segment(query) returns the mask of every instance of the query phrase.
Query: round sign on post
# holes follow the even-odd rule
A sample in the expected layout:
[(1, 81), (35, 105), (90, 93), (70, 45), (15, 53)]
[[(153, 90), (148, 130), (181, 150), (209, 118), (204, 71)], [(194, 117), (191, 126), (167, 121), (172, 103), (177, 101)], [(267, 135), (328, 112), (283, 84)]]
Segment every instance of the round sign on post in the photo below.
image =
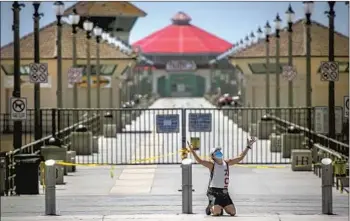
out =
[(27, 116), (27, 99), (25, 98), (12, 97), (10, 98), (11, 110), (11, 120), (19, 121), (24, 120), (26, 120)]

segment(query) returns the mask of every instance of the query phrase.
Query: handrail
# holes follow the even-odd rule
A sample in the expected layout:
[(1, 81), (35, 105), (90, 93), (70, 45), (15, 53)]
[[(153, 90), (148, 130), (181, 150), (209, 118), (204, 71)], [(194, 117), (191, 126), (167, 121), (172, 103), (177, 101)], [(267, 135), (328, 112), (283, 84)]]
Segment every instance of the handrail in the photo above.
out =
[[(273, 115), (268, 115), (269, 118), (278, 122), (278, 121), (290, 126), (292, 126), (305, 132), (310, 134), (311, 135), (325, 140), (339, 146), (344, 147), (349, 149), (349, 145), (346, 144), (332, 138), (330, 138), (324, 135), (316, 133), (316, 132), (307, 128), (293, 123), (282, 119)], [(343, 154), (331, 149), (321, 145), (322, 144), (317, 144), (318, 142), (313, 141), (315, 142), (317, 146), (316, 148), (320, 149), (341, 159), (348, 159), (349, 157)], [(310, 138), (308, 138), (312, 140), (314, 139)]]
[[(53, 137), (53, 135), (50, 135), (45, 137), (25, 145), (18, 149), (7, 152), (5, 156), (7, 156), (12, 155), (25, 150), (37, 144), (39, 144), (46, 141), (47, 140)], [(99, 117), (98, 116), (94, 116), (90, 118), (89, 118), (74, 124), (59, 131), (54, 134), (57, 135), (64, 132), (68, 131), (81, 124), (83, 124), (90, 121), (95, 119)]]
[(316, 143), (315, 145), (314, 143), (314, 147), (316, 147), (316, 148), (328, 153), (340, 159), (346, 158), (345, 156), (333, 150), (323, 146), (320, 144)]

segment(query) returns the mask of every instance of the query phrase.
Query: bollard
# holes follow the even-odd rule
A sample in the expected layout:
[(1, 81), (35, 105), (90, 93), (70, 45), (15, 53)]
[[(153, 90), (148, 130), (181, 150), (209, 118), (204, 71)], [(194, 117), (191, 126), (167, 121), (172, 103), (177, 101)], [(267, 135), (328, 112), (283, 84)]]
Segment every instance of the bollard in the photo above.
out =
[(332, 175), (333, 171), (332, 160), (329, 158), (325, 158), (321, 160), (322, 168), (322, 213), (324, 214), (328, 214), (328, 215), (332, 214), (332, 195), (333, 177)]
[(55, 190), (56, 180), (56, 172), (55, 161), (53, 160), (49, 160), (45, 161), (45, 215), (56, 215), (56, 194)]
[(187, 214), (192, 214), (192, 160), (188, 158), (182, 161), (182, 166), (181, 164), (182, 172), (182, 213)]

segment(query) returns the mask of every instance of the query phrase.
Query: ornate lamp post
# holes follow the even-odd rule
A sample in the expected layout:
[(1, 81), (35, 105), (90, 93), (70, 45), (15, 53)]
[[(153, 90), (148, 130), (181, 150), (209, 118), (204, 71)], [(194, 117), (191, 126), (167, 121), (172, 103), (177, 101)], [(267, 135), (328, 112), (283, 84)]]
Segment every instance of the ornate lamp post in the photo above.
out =
[[(334, 81), (329, 81), (328, 96), (329, 96), (328, 100), (329, 114), (329, 137), (335, 139), (336, 132), (335, 123), (335, 102)], [(334, 62), (334, 22), (335, 14), (334, 7), (336, 2), (332, 1), (328, 1), (329, 9), (327, 13), (329, 18), (329, 52), (328, 59), (330, 62)]]
[[(80, 19), (80, 17), (77, 12), (75, 8), (73, 10), (73, 14), (69, 15), (69, 20), (72, 26), (72, 62), (73, 62), (72, 66), (75, 67), (77, 66), (77, 46), (76, 39), (77, 29)], [(73, 88), (73, 106), (75, 109), (78, 108), (78, 87), (77, 83), (74, 83)], [(74, 115), (75, 115), (74, 120), (75, 124), (77, 121), (77, 114), (79, 114), (75, 112)]]
[(62, 108), (63, 103), (62, 94), (62, 26), (61, 19), (64, 12), (64, 3), (61, 1), (56, 1), (54, 4), (55, 14), (56, 12), (57, 24), (57, 106), (58, 108)]
[(87, 47), (86, 47), (87, 65), (86, 67), (87, 73), (86, 72), (87, 77), (87, 108), (91, 108), (91, 62), (90, 47), (91, 41), (90, 43), (91, 37), (91, 32), (93, 29), (94, 24), (87, 19), (83, 24), (83, 27), (86, 32), (87, 44), (86, 42)]
[(100, 44), (102, 33), (103, 32), (101, 28), (97, 26), (96, 26), (93, 31), (94, 31), (94, 35), (96, 36), (96, 69), (97, 87), (97, 108), (101, 108), (100, 95)]
[[(57, 108), (62, 108), (63, 106), (62, 85), (62, 26), (61, 19), (64, 12), (64, 3), (61, 1), (56, 1), (54, 4), (55, 14), (56, 12), (57, 26), (57, 42), (56, 40), (57, 46)], [(62, 128), (63, 123), (62, 125), (61, 115), (61, 111), (59, 111), (57, 116), (58, 116), (57, 120), (58, 124), (58, 131), (59, 133)]]
[[(14, 1), (12, 5), (13, 15), (13, 27), (14, 49), (14, 85), (13, 92), (12, 96), (15, 97), (20, 98), (21, 94), (20, 74), (20, 62), (21, 58), (20, 53), (20, 34), (19, 30), (20, 22), (20, 12), (21, 8), (25, 6), (24, 4), (19, 4), (18, 1)], [(14, 128), (13, 143), (14, 149), (20, 149), (22, 145), (22, 121), (14, 121)]]
[(250, 37), (249, 35), (251, 42), (251, 44), (255, 44), (254, 43), (255, 36), (253, 30), (250, 34)]
[(246, 35), (244, 41), (245, 39), (246, 45), (245, 43), (246, 47), (248, 47), (250, 42), (249, 43), (249, 39), (248, 35)]
[(270, 65), (269, 50), (270, 49), (269, 46), (270, 43), (269, 39), (271, 31), (271, 27), (268, 21), (267, 22), (264, 28), (265, 28), (265, 32), (266, 40), (265, 38), (266, 52), (266, 107), (270, 107), (270, 78), (269, 69)]
[[(39, 24), (40, 18), (44, 15), (40, 13), (39, 12), (40, 2), (35, 2), (33, 3), (34, 11), (33, 17), (34, 23), (34, 63), (40, 63), (40, 47), (39, 30), (40, 26)], [(35, 83), (34, 86), (34, 104), (35, 114), (34, 119), (35, 125), (34, 136), (35, 140), (40, 140), (42, 137), (41, 119), (40, 112), (40, 83)]]
[[(288, 23), (288, 65), (291, 67), (293, 67), (293, 48), (292, 36), (293, 32), (292, 27), (294, 19), (295, 14), (292, 8), (290, 3), (289, 6), (285, 14), (286, 14), (286, 18)], [(293, 82), (294, 81), (290, 80), (288, 82), (288, 105), (290, 108), (293, 107)], [(293, 114), (291, 109), (289, 112), (289, 121), (292, 122), (293, 122)]]
[(307, 1), (309, 2), (303, 2), (304, 4), (304, 8), (306, 19), (306, 106), (308, 107), (307, 114), (307, 126), (310, 131), (312, 129), (311, 120), (311, 115), (312, 99), (311, 75), (311, 29), (310, 31), (311, 25), (311, 15), (313, 11), (313, 6), (314, 6), (312, 1)]
[(257, 40), (258, 42), (263, 34), (263, 32), (261, 28), (262, 27), (258, 27), (257, 32), (257, 38), (258, 38)]
[[(275, 65), (276, 65), (275, 69), (276, 81), (276, 107), (280, 107), (280, 37), (281, 21), (282, 21), (278, 13), (274, 21), (275, 23), (275, 29), (276, 35), (275, 33), (276, 41), (276, 60)], [(279, 113), (277, 113), (277, 116), (279, 116)]]

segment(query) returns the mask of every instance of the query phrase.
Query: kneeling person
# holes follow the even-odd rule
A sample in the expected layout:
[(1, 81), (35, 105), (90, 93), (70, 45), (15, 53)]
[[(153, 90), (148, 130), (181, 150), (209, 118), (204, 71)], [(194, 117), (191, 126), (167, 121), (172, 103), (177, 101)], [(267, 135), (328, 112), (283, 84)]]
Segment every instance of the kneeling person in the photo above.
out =
[(243, 160), (246, 155), (254, 142), (257, 140), (253, 139), (247, 139), (247, 148), (237, 157), (232, 159), (226, 160), (223, 159), (223, 153), (219, 147), (212, 150), (211, 155), (213, 162), (209, 161), (203, 160), (199, 157), (193, 149), (192, 145), (189, 143), (189, 151), (191, 152), (198, 163), (206, 167), (210, 170), (210, 179), (208, 188), (207, 195), (209, 199), (209, 204), (206, 209), (207, 215), (219, 216), (223, 214), (223, 209), (228, 214), (232, 216), (236, 216), (236, 209), (232, 201), (228, 192), (229, 180), (229, 166), (236, 164)]

